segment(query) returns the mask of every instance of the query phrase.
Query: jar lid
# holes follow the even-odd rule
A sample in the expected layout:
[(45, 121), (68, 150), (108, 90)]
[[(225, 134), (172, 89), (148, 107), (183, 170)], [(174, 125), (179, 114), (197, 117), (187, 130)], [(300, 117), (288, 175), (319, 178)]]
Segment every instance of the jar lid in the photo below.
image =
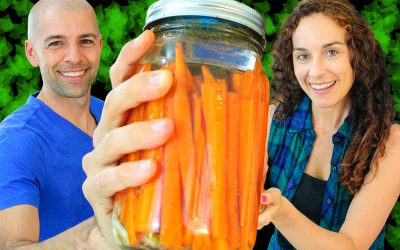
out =
[(265, 36), (265, 22), (263, 17), (258, 12), (244, 4), (241, 3), (234, 0), (159, 0), (150, 6), (147, 12), (146, 21), (146, 26), (151, 23), (160, 19), (169, 17), (180, 16), (198, 16), (215, 17), (235, 22), (247, 26), (262, 36)]

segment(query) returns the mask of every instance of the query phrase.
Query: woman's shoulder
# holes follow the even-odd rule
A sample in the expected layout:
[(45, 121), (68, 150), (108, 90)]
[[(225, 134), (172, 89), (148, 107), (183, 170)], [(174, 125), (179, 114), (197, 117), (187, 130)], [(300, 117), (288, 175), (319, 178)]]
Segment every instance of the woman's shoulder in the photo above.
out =
[[(391, 147), (399, 148), (400, 146), (400, 125), (398, 124), (394, 124), (392, 125), (391, 126), (389, 136), (386, 147), (388, 147), (393, 148)], [(399, 150), (398, 152), (400, 152)], [(400, 155), (399, 156), (400, 158)]]
[(400, 174), (400, 168), (396, 167), (399, 165), (400, 159), (400, 125), (398, 124), (393, 124), (391, 126), (388, 139), (385, 144), (385, 152), (381, 160), (382, 165), (387, 166), (392, 166), (394, 170), (395, 168)]

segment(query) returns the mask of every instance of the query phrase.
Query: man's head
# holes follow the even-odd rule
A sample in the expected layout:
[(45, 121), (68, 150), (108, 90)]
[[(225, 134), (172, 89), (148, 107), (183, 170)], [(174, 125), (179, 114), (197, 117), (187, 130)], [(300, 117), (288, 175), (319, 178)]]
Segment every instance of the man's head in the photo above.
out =
[(102, 41), (95, 13), (92, 7), (84, 0), (41, 0), (34, 6), (30, 12), (28, 20), (28, 39), (25, 43), (25, 51), (28, 59), (33, 66), (40, 68), (43, 81), (43, 88), (47, 88), (47, 91), (51, 91), (54, 95), (71, 98), (76, 98), (84, 96), (89, 93), (88, 91), (97, 74), (99, 64)]

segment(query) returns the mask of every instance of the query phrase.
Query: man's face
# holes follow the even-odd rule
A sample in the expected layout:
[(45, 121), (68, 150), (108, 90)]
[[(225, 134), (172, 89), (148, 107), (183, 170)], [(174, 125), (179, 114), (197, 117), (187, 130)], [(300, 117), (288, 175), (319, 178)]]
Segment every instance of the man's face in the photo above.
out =
[[(78, 98), (86, 95), (96, 77), (99, 65), (102, 40), (98, 30), (97, 21), (95, 15), (88, 9), (78, 9), (71, 11), (53, 10), (45, 12), (38, 19), (37, 25), (34, 29), (33, 41), (28, 41), (26, 44), (27, 55), (32, 65), (40, 67), (43, 83), (51, 91), (56, 95), (69, 98)], [(29, 56), (29, 48), (32, 48), (32, 57)]]

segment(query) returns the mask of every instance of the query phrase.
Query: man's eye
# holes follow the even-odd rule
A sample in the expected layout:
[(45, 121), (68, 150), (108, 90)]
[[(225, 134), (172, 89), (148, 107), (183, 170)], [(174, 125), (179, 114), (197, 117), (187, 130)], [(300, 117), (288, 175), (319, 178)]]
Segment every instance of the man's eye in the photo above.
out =
[(48, 47), (49, 46), (50, 47), (54, 46), (58, 46), (62, 44), (61, 43), (60, 41), (56, 41), (49, 43)]
[(89, 45), (95, 43), (91, 40), (87, 39), (83, 39), (82, 41), (81, 39), (81, 43), (87, 45)]

